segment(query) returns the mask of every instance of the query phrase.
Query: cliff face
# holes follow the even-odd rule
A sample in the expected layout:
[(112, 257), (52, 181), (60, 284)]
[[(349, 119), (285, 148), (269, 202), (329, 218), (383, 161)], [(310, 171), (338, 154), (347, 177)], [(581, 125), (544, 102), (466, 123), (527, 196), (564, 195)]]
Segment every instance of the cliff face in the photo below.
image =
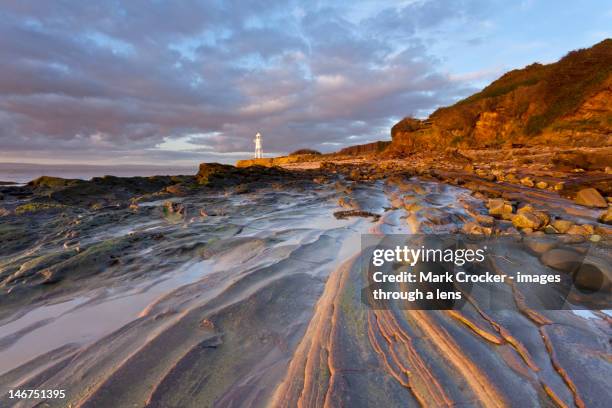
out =
[(595, 146), (612, 145), (612, 39), (607, 39), (590, 48), (571, 52), (556, 63), (545, 65), (533, 64), (519, 70), (510, 71), (481, 91), (449, 107), (437, 109), (425, 122), (407, 117), (396, 124), (391, 131), (394, 149), (406, 151), (451, 147), (472, 148), (546, 144), (569, 146)]

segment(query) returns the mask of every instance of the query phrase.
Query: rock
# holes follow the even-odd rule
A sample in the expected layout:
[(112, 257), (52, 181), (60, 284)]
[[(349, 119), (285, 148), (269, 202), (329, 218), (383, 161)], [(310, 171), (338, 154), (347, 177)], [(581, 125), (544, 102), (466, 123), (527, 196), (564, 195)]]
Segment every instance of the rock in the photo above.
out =
[(591, 225), (588, 224), (584, 224), (580, 226), (589, 234), (594, 234), (594, 227)]
[(340, 197), (338, 200), (338, 205), (343, 208), (355, 208), (356, 206), (354, 202), (350, 198), (346, 197)]
[(589, 207), (605, 208), (608, 207), (606, 200), (602, 196), (596, 189), (592, 188), (585, 188), (578, 192), (575, 198), (575, 202), (578, 204)]
[(404, 203), (404, 208), (409, 212), (415, 212), (420, 210), (424, 207), (417, 201), (410, 202), (410, 201)]
[(610, 288), (610, 279), (612, 275), (610, 268), (609, 262), (599, 257), (588, 257), (577, 269), (574, 273), (574, 284), (580, 289), (591, 291), (598, 291)]
[(489, 227), (484, 227), (475, 222), (469, 222), (465, 223), (462, 228), (462, 231), (467, 234), (472, 235), (490, 235), (492, 231), (493, 230)]
[(177, 214), (179, 214), (184, 215), (185, 211), (185, 207), (180, 203), (170, 201), (166, 201), (163, 205), (163, 211), (164, 215)]
[(574, 225), (571, 221), (559, 219), (556, 219), (558, 220), (553, 221), (551, 225), (560, 233), (565, 233)]
[(534, 213), (532, 212), (523, 211), (523, 212), (517, 214), (512, 218), (512, 222), (515, 227), (520, 228), (530, 228), (536, 230), (544, 226), (543, 220)]
[(549, 224), (550, 220), (550, 217), (545, 213), (541, 211), (535, 211), (533, 214), (537, 216), (542, 222), (542, 227), (543, 227)]
[(555, 191), (561, 191), (563, 190), (565, 185), (564, 182), (559, 182), (555, 184), (553, 188), (554, 188)]
[(584, 255), (573, 250), (562, 248), (555, 248), (545, 252), (540, 258), (540, 260), (543, 264), (552, 268), (558, 270), (568, 273), (572, 273), (580, 267), (584, 259)]
[(184, 186), (180, 184), (175, 184), (169, 186), (165, 188), (165, 192), (175, 195), (180, 196), (184, 196), (188, 194), (188, 189)]
[(533, 212), (535, 211), (534, 207), (530, 204), (526, 204), (521, 206), (516, 210), (517, 214), (525, 212)]
[(517, 183), (518, 181), (518, 179), (515, 174), (511, 173), (509, 173), (505, 176), (505, 180), (510, 183)]
[(455, 222), (453, 215), (441, 210), (436, 208), (426, 207), (419, 211), (419, 215), (423, 216), (427, 221), (434, 225), (446, 225)]
[(380, 215), (368, 211), (356, 210), (346, 210), (342, 211), (338, 211), (333, 214), (335, 218), (340, 219), (345, 219), (349, 217), (372, 217), (374, 222), (375, 221), (379, 221)]
[(502, 235), (520, 235), (520, 233), (517, 229), (513, 227), (509, 227), (503, 231)]
[(540, 255), (556, 247), (558, 243), (557, 239), (553, 237), (542, 235), (544, 236), (535, 236), (535, 234), (527, 238), (525, 238), (523, 242), (526, 247), (536, 254)]
[(612, 207), (608, 207), (608, 209), (602, 213), (603, 214), (599, 217), (599, 221), (602, 223), (612, 225)]
[(592, 242), (600, 242), (602, 238), (601, 235), (595, 234), (594, 234), (588, 239)]
[(551, 225), (547, 225), (544, 229), (544, 232), (547, 234), (558, 234), (559, 232), (558, 230)]
[(577, 225), (573, 225), (565, 232), (569, 235), (578, 235), (587, 236), (592, 234), (586, 229), (582, 226)]
[(520, 180), (520, 182), (521, 184), (528, 187), (534, 187), (535, 184), (531, 178), (532, 177), (525, 177)]
[(480, 224), (489, 227), (494, 225), (495, 221), (493, 217), (486, 215), (477, 214), (475, 217), (476, 221)]
[(544, 181), (540, 181), (536, 183), (536, 187), (540, 189), (546, 189), (548, 187), (548, 183)]
[(512, 214), (513, 210), (512, 205), (508, 202), (502, 199), (490, 199), (487, 204), (489, 211), (489, 215), (495, 215)]

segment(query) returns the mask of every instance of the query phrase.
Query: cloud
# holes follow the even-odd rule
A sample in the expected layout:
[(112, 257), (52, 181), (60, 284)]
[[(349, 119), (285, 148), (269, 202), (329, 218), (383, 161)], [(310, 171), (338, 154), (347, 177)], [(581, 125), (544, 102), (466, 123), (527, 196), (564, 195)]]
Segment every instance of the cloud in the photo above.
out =
[(416, 1), (403, 7), (371, 5), (358, 10), (338, 2), (319, 7), (316, 2), (256, 1), (215, 1), (153, 2), (138, 0), (104, 6), (82, 1), (38, 2), (25, 0), (0, 5), (0, 52), (4, 62), (0, 77), (0, 160), (18, 157), (26, 159), (133, 160), (144, 162), (233, 159), (251, 150), (253, 134), (259, 130), (264, 136), (264, 150), (282, 153), (306, 146), (327, 151), (351, 144), (387, 138), (391, 123), (407, 114), (422, 115), (471, 91), (470, 83), (437, 71), (437, 59), (429, 53), (425, 33), (451, 21), (480, 18), (481, 1)]

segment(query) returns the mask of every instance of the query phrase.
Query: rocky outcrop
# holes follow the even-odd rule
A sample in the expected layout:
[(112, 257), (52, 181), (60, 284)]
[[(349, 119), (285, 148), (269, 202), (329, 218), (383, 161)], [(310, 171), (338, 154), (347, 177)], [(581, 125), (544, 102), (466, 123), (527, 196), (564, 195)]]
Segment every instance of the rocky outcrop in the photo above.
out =
[(595, 146), (612, 145), (612, 39), (607, 39), (590, 48), (571, 52), (559, 61), (549, 65), (533, 64), (522, 69), (510, 71), (481, 91), (449, 107), (441, 108), (434, 112), (426, 122), (406, 117), (392, 128), (393, 150), (410, 152), (427, 149), (441, 149), (449, 147), (492, 148), (542, 144), (572, 146)]
[(578, 204), (589, 207), (607, 208), (608, 206), (607, 202), (595, 188), (587, 188), (579, 191), (576, 196), (575, 201)]
[(351, 146), (344, 148), (337, 152), (338, 155), (355, 156), (380, 153), (384, 151), (391, 143), (390, 141), (377, 141), (370, 143), (364, 144)]

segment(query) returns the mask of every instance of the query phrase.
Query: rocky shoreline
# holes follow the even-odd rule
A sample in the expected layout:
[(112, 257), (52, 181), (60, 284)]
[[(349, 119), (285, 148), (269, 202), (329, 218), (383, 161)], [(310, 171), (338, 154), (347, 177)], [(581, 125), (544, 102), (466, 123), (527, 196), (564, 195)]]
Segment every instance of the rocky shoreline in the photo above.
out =
[[(0, 404), (7, 390), (21, 384), (67, 388), (71, 403), (86, 406), (230, 406), (244, 400), (255, 406), (324, 405), (325, 401), (381, 401), (393, 405), (422, 402), (543, 405), (605, 406), (607, 383), (612, 367), (604, 356), (609, 352), (610, 316), (595, 309), (586, 318), (567, 310), (530, 310), (518, 288), (508, 288), (517, 308), (505, 311), (485, 311), (475, 298), (460, 311), (391, 311), (365, 308), (360, 295), (364, 283), (357, 260), (360, 234), (464, 234), (485, 237), (515, 237), (515, 251), (491, 265), (497, 273), (520, 265), (527, 274), (555, 269), (581, 290), (609, 292), (612, 287), (609, 214), (612, 177), (608, 169), (551, 160), (560, 150), (520, 149), (513, 151), (448, 151), (397, 158), (371, 154), (309, 158), (277, 166), (231, 166), (204, 162), (195, 176), (101, 177), (87, 181), (42, 177), (24, 185), (0, 187)], [(591, 245), (603, 249), (583, 261)], [(61, 406), (65, 402), (49, 401), (50, 406)], [(134, 380), (133, 372), (147, 373)], [(518, 383), (525, 392), (516, 394)]]

